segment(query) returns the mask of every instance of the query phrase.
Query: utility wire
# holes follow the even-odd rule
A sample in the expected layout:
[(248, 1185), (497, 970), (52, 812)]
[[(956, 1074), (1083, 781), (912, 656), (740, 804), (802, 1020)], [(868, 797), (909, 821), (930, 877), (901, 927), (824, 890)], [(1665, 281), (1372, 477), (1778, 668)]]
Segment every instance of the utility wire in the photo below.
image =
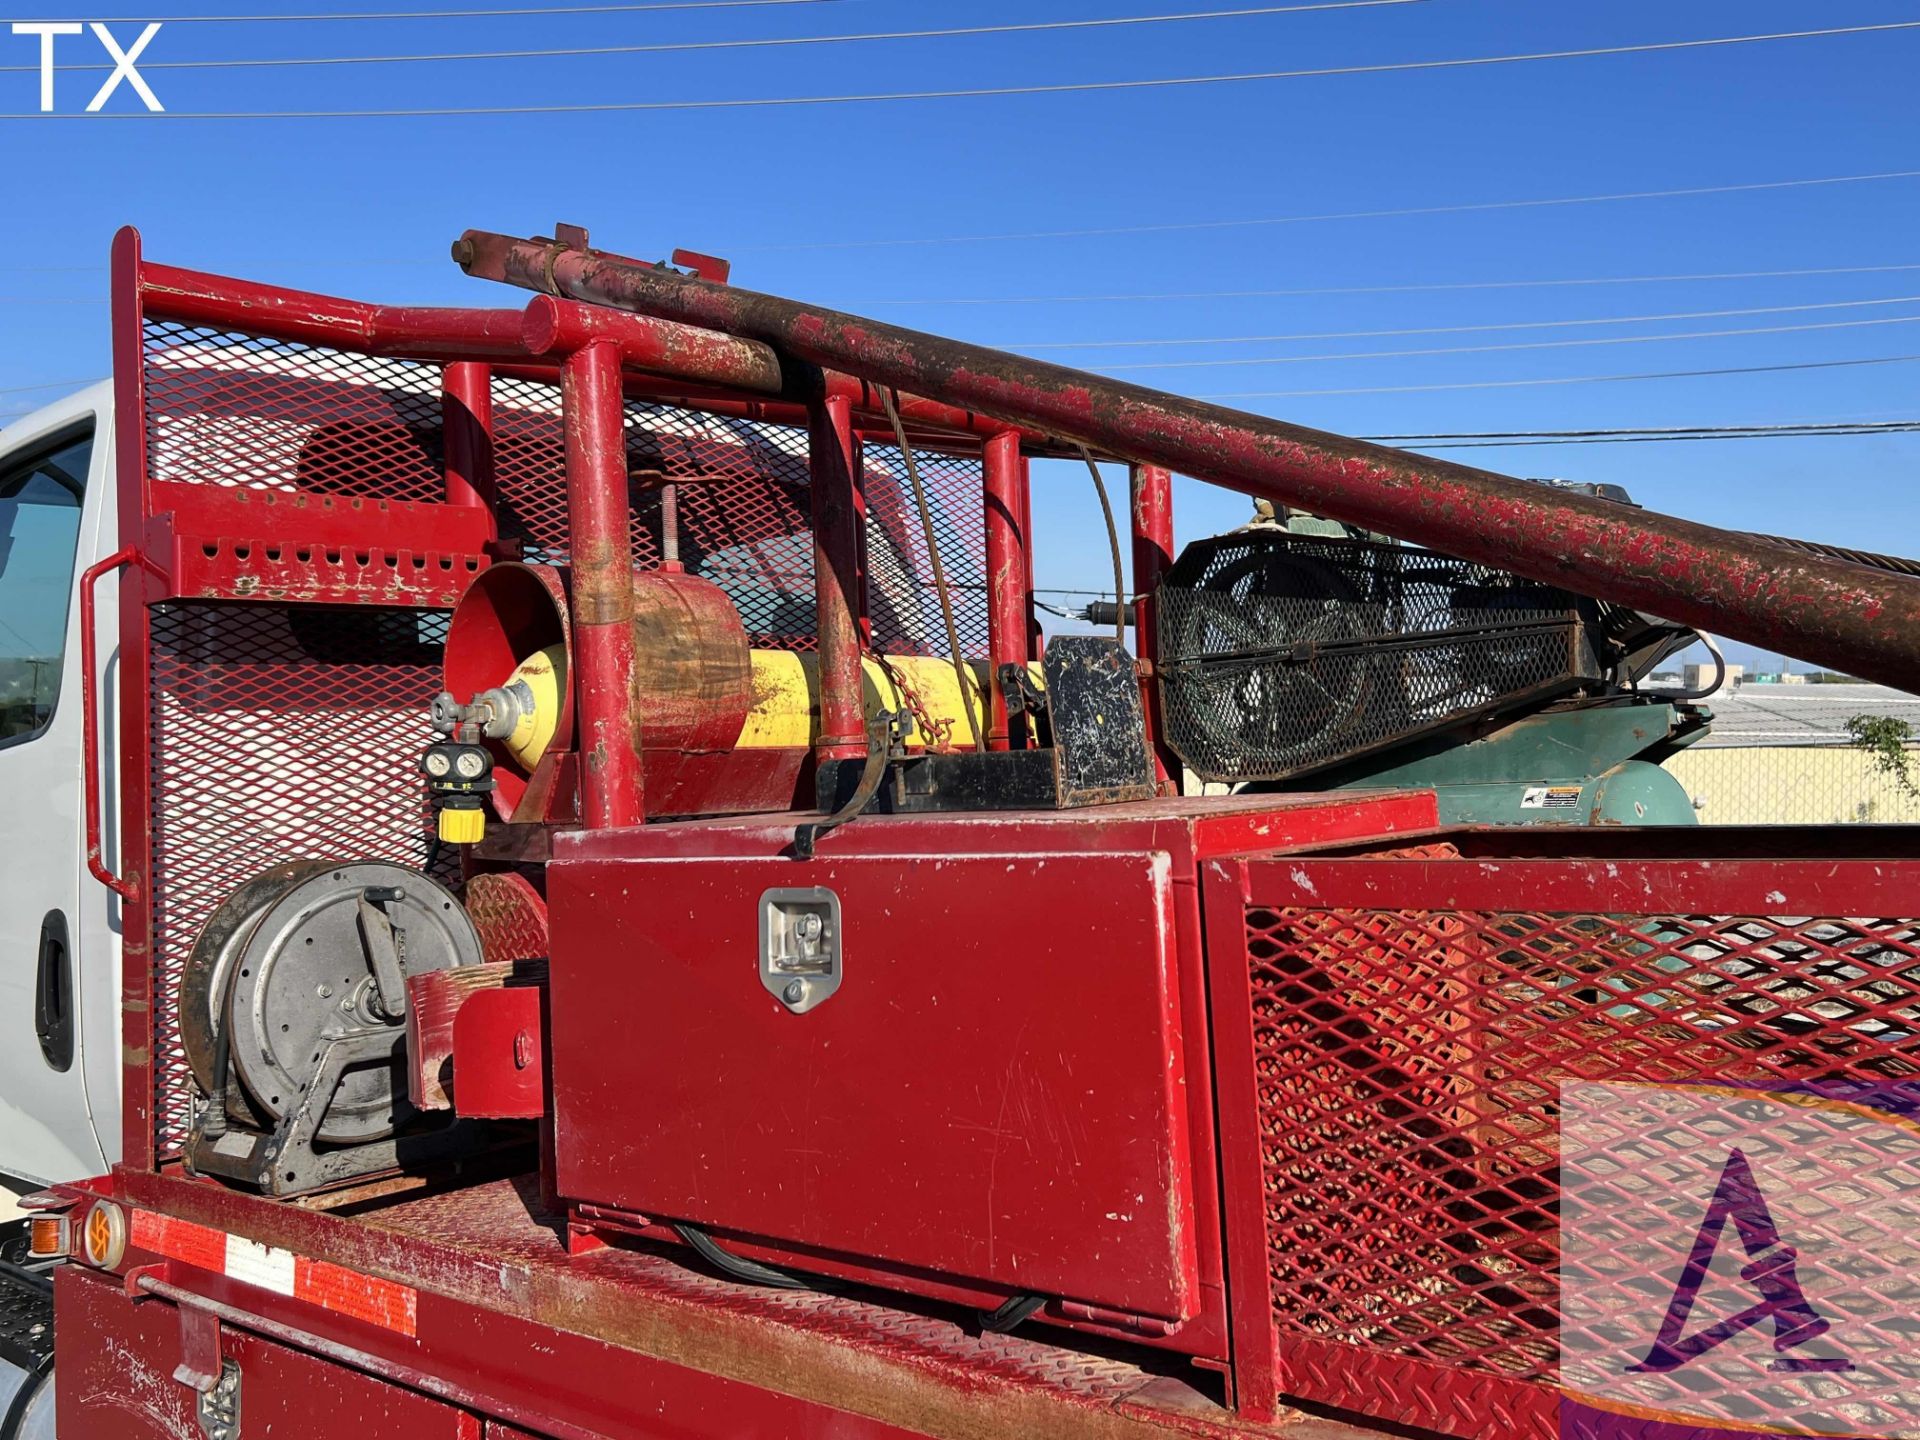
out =
[(1909, 415), (1896, 420), (1883, 421), (1866, 418), (1833, 421), (1761, 422), (1727, 425), (1623, 426), (1570, 430), (1451, 432), (1423, 432), (1375, 435), (1356, 437), (1375, 443), (1395, 443), (1431, 441), (1507, 440), (1705, 433), (1789, 432), (1806, 433), (1829, 431), (1849, 431), (1882, 427), (1897, 428), (1920, 425), (1920, 416)]
[(1697, 282), (1909, 272), (1920, 269), (1920, 264), (1807, 268), (1733, 272), (1488, 281), (1175, 292), (886, 299), (842, 301), (845, 308), (887, 308), (891, 307), (1029, 305), (1072, 303), (1112, 303), (1415, 293)]
[[(84, 115), (87, 120), (213, 120), (415, 118), (750, 109), (1162, 89), (1235, 83), (1474, 68), (1508, 64), (1665, 52), (1769, 42), (1920, 29), (1920, 20), (1528, 53), (1197, 76), (825, 95), (472, 106), (391, 107), (351, 110), (207, 111), (102, 111)], [(0, 113), (0, 119), (55, 121), (76, 118), (78, 111)]]
[(1431, 347), (1364, 352), (1340, 352), (1274, 357), (1148, 362), (1099, 367), (1102, 374), (1155, 370), (1241, 367), (1341, 361), (1529, 351), (1799, 333), (1870, 327), (1920, 322), (1920, 315), (1778, 326), (1737, 328), (1634, 336), (1614, 336), (1465, 346)]
[(105, 377), (91, 377), (0, 388), (0, 394), (17, 394), (49, 389), (79, 389), (96, 383)]
[[(1437, 444), (1406, 447), (1426, 452), (1546, 446), (1577, 446), (1602, 444), (1661, 443), (1793, 438), (1796, 432), (1752, 432), (1732, 435), (1711, 434), (1634, 436), (1630, 437), (1598, 437), (1580, 440), (1508, 441)], [(1808, 438), (1836, 438), (1897, 433), (1920, 433), (1920, 425), (1900, 427), (1886, 427), (1869, 430), (1818, 432)]]
[(1074, 349), (1104, 349), (1226, 345), (1398, 337), (1596, 326), (1798, 313), (1920, 302), (1920, 295), (1773, 306), (1563, 320), (1487, 323), (1468, 325), (1220, 337), (1116, 340), (1088, 342), (1016, 342), (998, 347), (1028, 351)]
[[(1016, 23), (920, 30), (562, 48), (352, 56), (256, 58), (208, 60), (142, 61), (141, 71), (330, 66), (496, 60), (513, 60), (822, 45), (1092, 29), (1428, 3), (1430, 0), (1319, 0), (1309, 3), (1148, 15)], [(106, 71), (115, 68), (106, 62), (56, 66), (60, 71)], [(39, 71), (38, 65), (2, 65), (0, 71)]]
[(649, 3), (618, 3), (560, 6), (543, 6), (374, 12), (340, 12), (163, 16), (150, 15), (106, 17), (100, 24), (201, 24), (291, 22), (296, 23), (402, 21), (441, 19), (472, 19), (747, 8), (812, 4), (848, 3), (848, 0), (653, 0)]
[(825, 241), (727, 247), (730, 254), (1046, 240), (1109, 237), (1378, 219), (1427, 217), (1454, 214), (1731, 194), (1920, 178), (1920, 168), (1823, 177), (1585, 195), (1252, 218), (1017, 232), (980, 233), (871, 240)]
[(1368, 395), (1627, 382), (1821, 370), (1920, 362), (1920, 353), (1846, 360), (1676, 371), (1393, 386), (1274, 391), (1214, 393), (1192, 397), (1211, 401)]
[(1545, 432), (1531, 437), (1478, 438), (1469, 436), (1405, 437), (1363, 437), (1378, 443), (1392, 443), (1404, 448), (1422, 451), (1440, 451), (1547, 446), (1575, 446), (1601, 444), (1662, 443), (1750, 439), (1835, 438), (1910, 433), (1920, 433), (1920, 421), (1863, 423), (1858, 425), (1665, 428), (1646, 431)]

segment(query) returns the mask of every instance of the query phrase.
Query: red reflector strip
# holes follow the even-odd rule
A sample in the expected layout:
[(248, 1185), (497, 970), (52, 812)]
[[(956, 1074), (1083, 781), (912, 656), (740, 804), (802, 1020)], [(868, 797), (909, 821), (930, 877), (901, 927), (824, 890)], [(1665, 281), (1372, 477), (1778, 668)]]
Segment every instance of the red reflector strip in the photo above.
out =
[(188, 1221), (144, 1211), (133, 1212), (132, 1244), (139, 1248), (352, 1318), (413, 1337), (417, 1330), (417, 1291), (409, 1286), (382, 1280), (324, 1261), (314, 1260)]

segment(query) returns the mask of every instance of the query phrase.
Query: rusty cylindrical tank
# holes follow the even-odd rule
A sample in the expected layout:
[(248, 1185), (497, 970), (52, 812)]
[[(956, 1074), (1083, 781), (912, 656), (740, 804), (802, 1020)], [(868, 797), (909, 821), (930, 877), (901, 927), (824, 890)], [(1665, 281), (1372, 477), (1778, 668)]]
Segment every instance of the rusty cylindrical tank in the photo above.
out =
[[(633, 664), (630, 679), (637, 722), (636, 748), (644, 752), (713, 753), (732, 749), (751, 709), (752, 654), (737, 612), (725, 593), (709, 582), (683, 573), (637, 569), (633, 574)], [(443, 662), (446, 688), (461, 702), (521, 676), (541, 713), (538, 739), (529, 746), (496, 741), (496, 811), (508, 817), (526, 791), (527, 779), (548, 750), (569, 751), (574, 741), (568, 570), (554, 566), (502, 562), (483, 572), (460, 600), (450, 620)]]

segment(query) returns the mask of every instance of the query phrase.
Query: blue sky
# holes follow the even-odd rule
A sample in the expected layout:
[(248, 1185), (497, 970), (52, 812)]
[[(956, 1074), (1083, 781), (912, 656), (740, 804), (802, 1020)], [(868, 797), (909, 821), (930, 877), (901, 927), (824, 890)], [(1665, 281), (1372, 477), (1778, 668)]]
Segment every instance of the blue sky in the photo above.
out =
[[(446, 242), (467, 225), (535, 233), (562, 219), (587, 224), (607, 247), (653, 256), (680, 244), (732, 257), (739, 282), (1016, 349), (1026, 344), (1308, 335), (1346, 338), (1043, 352), (1096, 368), (1884, 321), (1895, 323), (1653, 342), (1119, 371), (1130, 378), (1194, 394), (1466, 385), (1478, 388), (1242, 399), (1244, 407), (1354, 434), (1920, 417), (1920, 363), (1634, 382), (1510, 386), (1501, 382), (1920, 355), (1920, 270), (1655, 283), (1005, 304), (971, 300), (1538, 281), (1920, 264), (1920, 178), (1606, 203), (1021, 239), (949, 239), (1255, 220), (1920, 170), (1920, 30), (1495, 66), (1136, 90), (793, 107), (528, 116), (300, 120), (0, 119), (0, 175), (12, 220), (0, 234), (0, 390), (106, 372), (105, 250), (117, 224), (140, 224), (154, 258), (373, 299), (517, 303), (447, 263)], [(1153, 14), (1214, 8), (1180, 0), (816, 0), (810, 3), (639, 13), (371, 22), (167, 24), (143, 57), (143, 72), (170, 111), (331, 110), (816, 95), (1136, 79), (1484, 56), (1915, 20), (1920, 7), (1883, 0), (1550, 4), (1530, 0), (1451, 0), (1099, 29), (682, 53), (254, 70), (158, 70), (147, 62), (673, 43)], [(1920, 554), (1920, 434), (1869, 437), (1452, 452), (1489, 468), (1624, 484), (1645, 504), (1714, 523)], [(1105, 559), (1085, 475), (1045, 474), (1035, 526), (1043, 585), (1098, 586)], [(1239, 522), (1245, 502), (1187, 485), (1177, 495), (1182, 540)], [(34, 109), (38, 76), (0, 70), (0, 114)], [(309, 0), (299, 9), (455, 9), (457, 0)], [(258, 13), (259, 0), (182, 0), (158, 14)], [(79, 110), (103, 75), (62, 74), (58, 108)], [(35, 41), (0, 34), (0, 64), (32, 67)], [(1523, 325), (1536, 328), (1372, 338), (1349, 332)], [(99, 19), (97, 7), (42, 2), (30, 18)], [(96, 64), (104, 54), (86, 37), (63, 42), (62, 60)], [(1552, 329), (1550, 321), (1701, 315)], [(1, 412), (42, 398), (0, 392)], [(108, 109), (140, 108), (124, 86)]]

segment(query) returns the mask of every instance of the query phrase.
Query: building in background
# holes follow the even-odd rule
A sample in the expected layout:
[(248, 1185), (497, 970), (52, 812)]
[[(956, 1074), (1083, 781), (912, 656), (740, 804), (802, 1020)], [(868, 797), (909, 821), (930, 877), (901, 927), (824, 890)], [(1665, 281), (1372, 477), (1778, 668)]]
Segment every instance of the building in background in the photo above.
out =
[[(1666, 761), (1664, 767), (1686, 787), (1703, 822), (1721, 824), (1920, 823), (1920, 802), (1877, 763), (1875, 756), (1855, 746), (1846, 725), (1855, 715), (1884, 716), (1907, 721), (1920, 733), (1920, 696), (1867, 684), (1758, 684), (1751, 680), (1737, 689), (1724, 688), (1708, 702), (1716, 717), (1709, 736)], [(1920, 746), (1910, 750), (1916, 782), (1920, 782)]]

